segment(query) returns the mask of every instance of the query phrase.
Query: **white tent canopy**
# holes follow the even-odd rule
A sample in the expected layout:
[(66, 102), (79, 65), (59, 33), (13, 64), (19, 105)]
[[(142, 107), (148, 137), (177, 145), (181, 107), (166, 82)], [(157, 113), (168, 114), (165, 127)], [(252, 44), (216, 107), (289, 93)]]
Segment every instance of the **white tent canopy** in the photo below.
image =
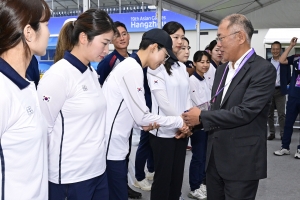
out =
[(274, 29), (269, 29), (266, 35), (265, 34), (264, 43), (267, 44), (271, 44), (275, 41), (278, 41), (282, 43), (283, 44), (289, 44), (291, 40), (291, 38), (295, 37), (295, 36), (299, 35), (300, 31), (300, 28), (281, 29), (276, 29), (276, 28)]
[[(255, 29), (268, 28), (295, 28), (300, 27), (300, 9), (300, 0), (162, 0), (162, 7), (164, 8), (196, 19), (197, 14), (200, 14), (201, 20), (215, 25), (218, 25), (221, 19), (230, 14), (235, 13), (240, 13), (246, 15), (251, 21)], [(158, 0), (138, 0), (150, 4), (157, 5)]]

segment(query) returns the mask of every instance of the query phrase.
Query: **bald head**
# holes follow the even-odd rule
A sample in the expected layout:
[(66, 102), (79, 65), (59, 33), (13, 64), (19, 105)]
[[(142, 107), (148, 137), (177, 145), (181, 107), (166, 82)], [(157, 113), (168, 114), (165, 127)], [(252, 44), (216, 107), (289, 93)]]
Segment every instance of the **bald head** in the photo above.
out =
[(244, 15), (240, 14), (232, 14), (227, 16), (219, 23), (221, 24), (226, 21), (228, 21), (229, 22), (227, 28), (227, 29), (231, 29), (234, 31), (239, 31), (241, 30), (245, 32), (247, 38), (247, 42), (250, 44), (251, 43), (251, 39), (254, 31), (254, 29), (250, 20), (247, 19)]

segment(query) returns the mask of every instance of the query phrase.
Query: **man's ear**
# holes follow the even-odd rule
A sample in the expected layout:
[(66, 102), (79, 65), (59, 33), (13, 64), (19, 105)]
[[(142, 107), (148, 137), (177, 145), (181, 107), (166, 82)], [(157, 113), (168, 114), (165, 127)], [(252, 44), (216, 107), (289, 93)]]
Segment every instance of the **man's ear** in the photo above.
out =
[(35, 38), (35, 34), (36, 34), (35, 32), (29, 24), (27, 24), (24, 29), (23, 31), (25, 38), (27, 42), (32, 42)]
[(239, 40), (239, 44), (242, 44), (246, 42), (247, 38), (246, 33), (243, 31), (238, 31), (240, 32), (236, 33)]

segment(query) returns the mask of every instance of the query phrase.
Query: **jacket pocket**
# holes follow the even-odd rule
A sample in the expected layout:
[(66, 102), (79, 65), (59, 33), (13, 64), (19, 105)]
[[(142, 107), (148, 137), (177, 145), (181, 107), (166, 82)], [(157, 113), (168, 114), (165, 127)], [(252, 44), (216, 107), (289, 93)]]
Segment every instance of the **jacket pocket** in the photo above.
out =
[(234, 142), (235, 146), (239, 147), (244, 146), (249, 146), (254, 145), (258, 142), (259, 138), (259, 136), (247, 136), (249, 137), (234, 138)]

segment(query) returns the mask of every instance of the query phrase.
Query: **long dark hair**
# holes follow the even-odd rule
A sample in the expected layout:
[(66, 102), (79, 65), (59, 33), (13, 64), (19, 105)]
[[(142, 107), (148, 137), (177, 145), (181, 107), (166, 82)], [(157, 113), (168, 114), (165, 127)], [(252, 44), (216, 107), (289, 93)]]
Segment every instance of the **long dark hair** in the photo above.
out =
[[(185, 30), (183, 26), (179, 23), (174, 21), (169, 21), (171, 22), (166, 23), (163, 27), (162, 29), (164, 30), (170, 35), (174, 34), (176, 32), (180, 29), (182, 29), (185, 34)], [(172, 65), (174, 64), (174, 60), (171, 59), (173, 58), (169, 58), (165, 63), (164, 65), (166, 70), (169, 76), (170, 75), (172, 74), (171, 69)]]
[(112, 20), (106, 12), (102, 10), (98, 9), (89, 9), (80, 15), (76, 21), (71, 21), (66, 23), (62, 28), (60, 32), (54, 59), (55, 62), (63, 58), (64, 52), (65, 50), (71, 51), (78, 42), (80, 33), (85, 33), (89, 42), (93, 40), (95, 36), (103, 34), (112, 31), (116, 33), (117, 31)]
[(31, 54), (31, 51), (26, 41), (24, 33), (23, 33), (25, 26), (29, 24), (36, 33), (40, 28), (40, 23), (49, 21), (51, 14), (50, 10), (47, 3), (43, 0), (30, 0), (32, 1), (24, 0), (13, 1), (11, 0), (0, 0), (0, 17), (1, 21), (0, 26), (0, 55), (1, 55), (8, 50), (13, 48), (21, 42), (23, 43), (26, 58), (30, 58)]

